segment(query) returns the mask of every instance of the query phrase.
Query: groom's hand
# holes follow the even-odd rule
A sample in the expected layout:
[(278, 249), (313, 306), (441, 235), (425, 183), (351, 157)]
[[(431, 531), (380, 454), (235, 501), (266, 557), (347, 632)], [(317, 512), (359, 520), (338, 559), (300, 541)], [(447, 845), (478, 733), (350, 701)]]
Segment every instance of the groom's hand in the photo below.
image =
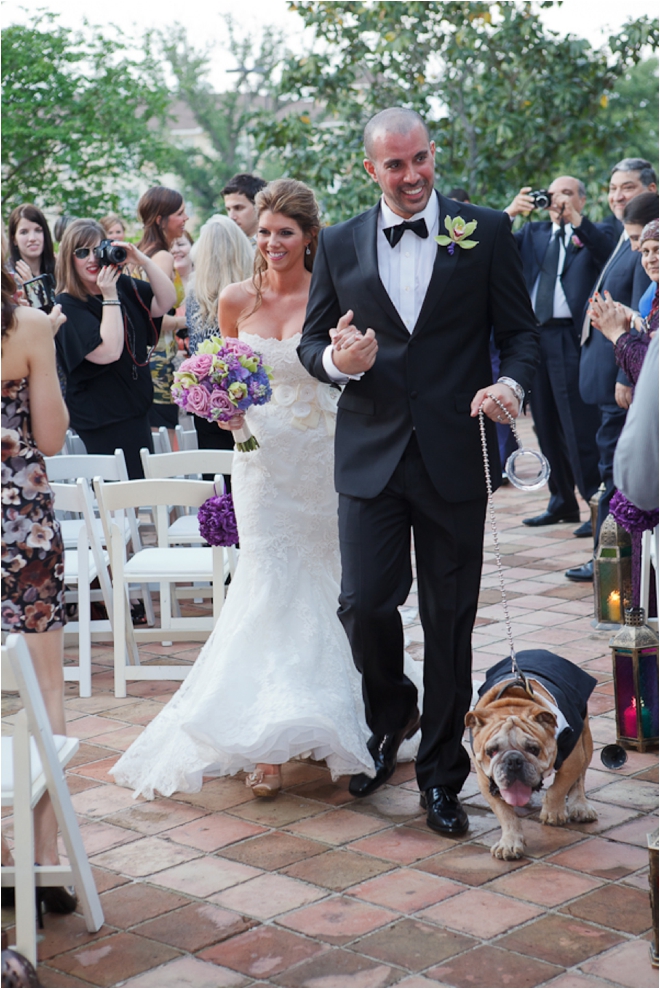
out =
[(473, 398), (471, 405), (471, 417), (476, 417), (482, 404), (485, 415), (495, 422), (508, 422), (507, 418), (497, 404), (489, 398), (489, 394), (495, 396), (502, 404), (512, 417), (517, 418), (519, 411), (519, 401), (512, 389), (504, 383), (494, 383), (478, 391)]

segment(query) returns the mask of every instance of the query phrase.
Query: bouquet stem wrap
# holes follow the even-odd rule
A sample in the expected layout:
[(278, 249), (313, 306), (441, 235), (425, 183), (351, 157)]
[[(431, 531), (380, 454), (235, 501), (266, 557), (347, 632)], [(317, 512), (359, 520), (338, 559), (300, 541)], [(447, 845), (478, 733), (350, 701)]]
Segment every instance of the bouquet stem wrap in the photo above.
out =
[(245, 423), (239, 430), (231, 430), (237, 450), (241, 452), (248, 452), (259, 448), (259, 444), (256, 438), (251, 432), (248, 426)]

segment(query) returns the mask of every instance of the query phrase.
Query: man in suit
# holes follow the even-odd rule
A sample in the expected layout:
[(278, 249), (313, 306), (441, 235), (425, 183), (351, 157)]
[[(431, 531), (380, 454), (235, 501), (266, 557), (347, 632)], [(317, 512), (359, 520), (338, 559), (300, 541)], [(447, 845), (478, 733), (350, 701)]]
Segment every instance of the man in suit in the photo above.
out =
[[(433, 191), (435, 146), (421, 117), (409, 109), (391, 108), (372, 117), (365, 129), (365, 169), (382, 191), (382, 199), (368, 212), (320, 233), (299, 357), (308, 371), (322, 381), (347, 383), (338, 403), (334, 474), (338, 491), (342, 579), (339, 614), (350, 640), (356, 665), (362, 674), (367, 721), (373, 733), (369, 745), (377, 768), (374, 780), (363, 774), (351, 778), (350, 791), (355, 797), (370, 794), (393, 774), (400, 742), (414, 733), (420, 723), (416, 689), (403, 672), (404, 640), (398, 607), (407, 599), (412, 579), (410, 548), (411, 528), (415, 542), (420, 614), (425, 635), (424, 695), (417, 777), (429, 826), (442, 833), (461, 834), (469, 825), (458, 796), (469, 770), (469, 757), (462, 745), (464, 718), (471, 700), (471, 636), (479, 593), (486, 495), (477, 413), (483, 404), (490, 447), (490, 474), (497, 485), (500, 469), (492, 421), (505, 418), (491, 394), (515, 417), (538, 360), (538, 335), (509, 221), (502, 213), (449, 200)], [(501, 378), (493, 385), (488, 351), (491, 325), (501, 354)], [(452, 226), (454, 241), (439, 247), (433, 238)], [(476, 222), (471, 234), (461, 236), (462, 223)], [(474, 246), (460, 247), (461, 238)]]
[[(613, 461), (615, 448), (623, 427), (632, 396), (630, 384), (622, 370), (617, 366), (612, 345), (600, 332), (592, 330), (589, 318), (585, 314), (581, 338), (582, 347), (580, 359), (579, 380), (580, 394), (584, 402), (598, 407), (600, 422), (596, 437), (599, 453), (599, 471), (605, 489), (599, 502), (597, 526), (594, 536), (594, 546), (597, 547), (601, 525), (609, 512), (609, 504), (615, 489), (613, 478)], [(632, 250), (628, 234), (623, 230), (592, 291), (609, 292), (614, 300), (636, 310), (640, 299), (649, 284), (649, 280), (641, 265), (641, 254)], [(638, 158), (625, 158), (612, 168), (608, 198), (609, 206), (617, 220), (622, 221), (627, 204), (643, 192), (657, 192), (657, 176), (649, 162)], [(573, 581), (593, 581), (593, 558), (585, 564), (566, 571), (566, 576)], [(586, 230), (584, 240), (585, 246), (591, 246)]]
[[(550, 498), (546, 510), (539, 515), (522, 520), (524, 524), (535, 528), (563, 521), (577, 522), (580, 518), (575, 486), (587, 503), (598, 489), (600, 481), (596, 435), (600, 420), (597, 408), (584, 402), (579, 395), (580, 337), (585, 306), (594, 283), (618, 239), (620, 228), (618, 221), (595, 224), (582, 214), (586, 201), (586, 191), (582, 182), (572, 176), (560, 176), (549, 185), (551, 200), (549, 221), (527, 223), (514, 235), (521, 253), (525, 280), (541, 330), (541, 361), (535, 376), (530, 398), (530, 403), (540, 447), (550, 464)], [(535, 208), (529, 186), (522, 188), (506, 211), (512, 219), (521, 213), (528, 214)], [(589, 537), (593, 534), (588, 520), (573, 534)], [(586, 233), (590, 247), (585, 247), (582, 238)]]

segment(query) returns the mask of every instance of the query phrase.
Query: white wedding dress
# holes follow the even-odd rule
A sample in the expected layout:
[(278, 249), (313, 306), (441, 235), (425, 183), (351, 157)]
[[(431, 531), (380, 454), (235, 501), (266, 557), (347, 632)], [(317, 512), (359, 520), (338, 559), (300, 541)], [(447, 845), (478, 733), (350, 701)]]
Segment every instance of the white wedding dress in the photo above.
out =
[[(370, 733), (365, 721), (360, 677), (354, 666), (349, 643), (337, 615), (340, 568), (337, 523), (337, 498), (333, 482), (333, 437), (338, 391), (310, 377), (295, 353), (300, 335), (281, 341), (243, 332), (239, 336), (259, 351), (273, 370), (273, 398), (269, 404), (249, 409), (246, 421), (261, 445), (255, 452), (235, 453), (232, 489), (240, 537), (239, 563), (218, 622), (181, 688), (114, 766), (115, 781), (145, 796), (200, 791), (204, 775), (226, 775), (253, 769), (258, 762), (280, 764), (299, 755), (325, 761), (333, 776), (375, 771), (366, 743)], [(421, 680), (421, 665), (407, 658), (406, 672)], [(401, 758), (413, 758), (418, 739), (401, 752)]]

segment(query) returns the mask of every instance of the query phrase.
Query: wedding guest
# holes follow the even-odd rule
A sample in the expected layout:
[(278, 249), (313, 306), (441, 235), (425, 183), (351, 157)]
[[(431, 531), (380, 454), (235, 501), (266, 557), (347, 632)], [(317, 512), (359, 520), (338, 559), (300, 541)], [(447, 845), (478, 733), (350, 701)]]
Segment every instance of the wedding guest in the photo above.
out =
[(126, 225), (122, 217), (116, 213), (110, 213), (101, 218), (99, 222), (104, 229), (107, 237), (111, 240), (124, 240), (126, 236)]
[(194, 265), (191, 253), (194, 241), (189, 232), (185, 229), (181, 236), (175, 239), (171, 244), (170, 251), (174, 260), (174, 282), (177, 293), (177, 310), (184, 301), (193, 272)]
[(152, 403), (153, 388), (149, 366), (149, 353), (157, 341), (161, 317), (174, 305), (175, 293), (171, 280), (154, 261), (129, 242), (118, 242), (127, 252), (127, 265), (141, 266), (149, 281), (131, 278), (114, 265), (101, 265), (93, 251), (106, 238), (104, 229), (93, 219), (80, 219), (72, 222), (65, 232), (58, 257), (56, 301), (61, 304), (67, 320), (55, 339), (59, 358), (67, 376), (67, 403), (72, 423), (90, 453), (112, 454), (116, 448), (124, 449), (129, 477), (143, 477), (140, 455), (141, 446), (153, 450), (148, 414)]
[(273, 370), (273, 400), (249, 409), (245, 419), (261, 445), (257, 451), (234, 454), (234, 498), (241, 543), (239, 562), (218, 622), (180, 689), (111, 770), (118, 783), (146, 796), (200, 791), (204, 775), (225, 775), (248, 770), (247, 782), (256, 797), (274, 797), (282, 785), (282, 764), (302, 753), (327, 762), (333, 777), (349, 772), (373, 772), (358, 676), (351, 661), (349, 645), (336, 614), (339, 569), (336, 496), (332, 484), (332, 432), (336, 390), (311, 379), (295, 356), (305, 311), (320, 222), (317, 203), (309, 187), (295, 180), (273, 181), (256, 196), (259, 213), (258, 250), (253, 278), (226, 287), (220, 297), (220, 330), (238, 348), (259, 350)]
[[(254, 255), (249, 240), (238, 224), (223, 216), (214, 215), (202, 228), (193, 253), (195, 269), (191, 287), (186, 299), (186, 324), (189, 330), (189, 349), (191, 354), (195, 354), (201, 342), (219, 332), (218, 315), (218, 300), (223, 290), (232, 283), (245, 281), (250, 275), (254, 264)], [(194, 424), (198, 437), (198, 446), (202, 449), (233, 449), (233, 440), (231, 432), (218, 429), (217, 425), (194, 415)]]
[(53, 238), (55, 242), (59, 244), (62, 239), (67, 226), (72, 222), (73, 217), (66, 214), (61, 214), (55, 222), (53, 230)]
[[(52, 240), (48, 224), (42, 212), (30, 203), (15, 208), (10, 215), (8, 223), (8, 236), (10, 252), (9, 266), (18, 277), (19, 283), (25, 283), (41, 275), (47, 276), (50, 283), (54, 283), (55, 258)], [(52, 303), (52, 292), (50, 292), (50, 305), (37, 306), (48, 311)]]
[[(605, 489), (599, 501), (597, 523), (593, 547), (597, 547), (602, 523), (609, 512), (609, 501), (614, 492), (613, 475), (613, 457), (631, 399), (630, 382), (616, 363), (612, 349), (600, 332), (592, 333), (590, 318), (586, 314), (582, 328), (579, 379), (580, 396), (585, 403), (598, 406), (600, 421), (596, 439), (599, 452), (599, 471)], [(635, 309), (650, 283), (642, 267), (639, 254), (633, 251), (625, 230), (620, 228), (620, 236), (591, 292), (606, 290), (621, 303)], [(626, 206), (638, 196), (648, 192), (657, 192), (657, 176), (649, 161), (639, 158), (626, 158), (613, 165), (609, 184), (608, 201), (616, 221), (623, 221)], [(593, 581), (593, 556), (586, 564), (568, 569), (565, 575), (570, 580), (580, 582)]]
[[(53, 339), (65, 318), (57, 307), (51, 319), (40, 310), (17, 306), (12, 299), (16, 284), (2, 265), (2, 433), (3, 455), (2, 541), (2, 631), (24, 633), (53, 733), (66, 736), (63, 665), (63, 627), (66, 621), (62, 580), (64, 549), (42, 455), (53, 456), (61, 451), (69, 419), (57, 379)], [(43, 796), (34, 810), (35, 861), (40, 865), (58, 865), (57, 821), (49, 795)], [(38, 887), (37, 904), (55, 913), (71, 913), (78, 903), (73, 892), (63, 887)], [(3, 904), (11, 903), (13, 891), (3, 889)], [(3, 841), (3, 863), (8, 865), (8, 850)]]
[[(183, 198), (179, 192), (163, 186), (156, 186), (149, 189), (139, 200), (137, 210), (139, 218), (143, 224), (143, 234), (137, 248), (148, 257), (174, 282), (175, 273), (173, 256), (170, 251), (172, 243), (183, 235), (187, 218)], [(156, 432), (162, 426), (167, 427), (173, 446), (178, 416), (178, 407), (171, 401), (171, 392), (174, 370), (174, 360), (178, 352), (177, 331), (185, 328), (185, 317), (176, 315), (172, 312), (164, 315), (160, 337), (150, 356), (150, 365), (153, 384), (153, 403), (148, 415), (152, 430)], [(146, 269), (134, 271), (136, 277), (147, 277)]]
[(258, 222), (258, 212), (255, 206), (255, 197), (259, 191), (265, 187), (266, 182), (259, 177), (248, 173), (240, 173), (233, 176), (222, 191), (225, 208), (230, 219), (236, 223), (250, 240), (254, 248), (256, 244), (256, 234)]
[(659, 449), (658, 420), (659, 397), (658, 390), (658, 333), (656, 332), (651, 341), (637, 383), (635, 398), (617, 446), (614, 458), (614, 480), (617, 487), (637, 508), (649, 512), (656, 510), (659, 504), (659, 493), (658, 482), (659, 472), (658, 453)]
[(461, 203), (471, 203), (470, 195), (463, 187), (453, 187), (447, 194), (448, 198)]
[[(580, 512), (575, 489), (587, 504), (600, 485), (599, 458), (596, 436), (600, 420), (597, 408), (584, 402), (579, 393), (580, 335), (588, 296), (619, 235), (612, 222), (594, 223), (585, 214), (586, 190), (582, 181), (572, 176), (558, 176), (548, 187), (551, 199), (547, 212), (549, 218), (526, 223), (514, 235), (521, 254), (526, 285), (540, 326), (541, 358), (530, 394), (530, 405), (541, 450), (551, 466), (549, 482), (550, 498), (543, 513), (522, 520), (525, 526), (538, 527), (563, 522), (580, 522)], [(505, 210), (512, 219), (522, 214), (535, 214), (534, 202), (529, 195), (530, 187), (524, 186)], [(592, 537), (591, 523), (589, 519), (573, 531), (577, 537)]]
[(642, 193), (631, 200), (625, 206), (622, 219), (623, 225), (630, 244), (631, 251), (640, 251), (639, 237), (644, 227), (659, 215), (659, 197), (657, 192)]

